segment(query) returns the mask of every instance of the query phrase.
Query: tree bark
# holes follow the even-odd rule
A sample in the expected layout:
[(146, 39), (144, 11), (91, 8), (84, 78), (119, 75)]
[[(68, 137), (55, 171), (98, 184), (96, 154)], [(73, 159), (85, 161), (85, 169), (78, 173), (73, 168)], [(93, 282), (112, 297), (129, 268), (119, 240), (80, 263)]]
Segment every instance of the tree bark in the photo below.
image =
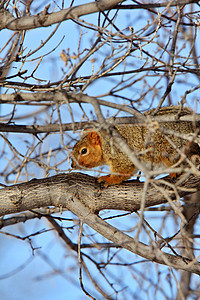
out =
[[(195, 273), (200, 275), (200, 263), (181, 256), (168, 254), (160, 250), (159, 246), (155, 242), (150, 246), (144, 244), (123, 233), (103, 220), (94, 213), (104, 209), (112, 209), (132, 211), (140, 209), (141, 196), (143, 189), (143, 183), (136, 180), (122, 183), (124, 184), (104, 188), (102, 184), (97, 183), (96, 178), (80, 173), (73, 173), (69, 174), (61, 174), (43, 179), (34, 179), (28, 182), (7, 187), (0, 190), (0, 215), (14, 213), (41, 207), (54, 206), (65, 208), (71, 211), (78, 216), (81, 220), (103, 236), (114, 243), (134, 253), (152, 261), (179, 269)], [(145, 207), (167, 202), (165, 194), (159, 192), (154, 184), (155, 180), (149, 187), (146, 196), (146, 200)], [(199, 177), (190, 177), (176, 189), (180, 191), (180, 196), (187, 195), (192, 189), (193, 193), (199, 189)], [(175, 200), (177, 192), (167, 186), (163, 181), (158, 185), (164, 189), (166, 194)], [(168, 176), (166, 180), (170, 180)]]
[[(28, 182), (18, 184), (4, 188), (0, 190), (0, 216), (41, 207), (54, 206), (68, 208), (68, 202), (73, 200), (74, 195), (81, 202), (89, 208), (91, 212), (98, 212), (104, 209), (111, 209), (129, 211), (135, 211), (140, 209), (141, 198), (143, 192), (144, 184), (138, 180), (133, 180), (117, 185), (104, 188), (103, 184), (98, 184), (96, 178), (85, 174), (73, 172), (75, 173), (61, 174), (42, 179), (34, 179)], [(166, 196), (169, 196), (172, 200), (176, 199), (176, 191), (166, 184), (169, 183), (172, 187), (172, 182), (169, 176), (166, 176), (164, 181), (154, 180), (150, 182), (146, 195), (145, 207), (161, 204), (167, 202)], [(176, 187), (179, 193), (179, 197), (182, 197), (193, 192), (197, 192), (200, 188), (200, 176), (193, 177), (191, 176), (180, 185)], [(164, 193), (159, 190), (162, 188)]]
[(1, 8), (0, 15), (0, 30), (6, 28), (10, 30), (17, 30), (17, 31), (34, 29), (35, 28), (51, 26), (51, 25), (71, 19), (76, 19), (81, 16), (90, 14), (111, 9), (118, 4), (124, 0), (102, 0), (97, 2), (93, 2), (76, 6), (61, 10), (57, 12), (52, 13), (48, 13), (49, 6), (47, 6), (44, 11), (39, 14), (32, 16), (25, 16), (20, 18), (16, 18), (11, 15), (7, 10)]

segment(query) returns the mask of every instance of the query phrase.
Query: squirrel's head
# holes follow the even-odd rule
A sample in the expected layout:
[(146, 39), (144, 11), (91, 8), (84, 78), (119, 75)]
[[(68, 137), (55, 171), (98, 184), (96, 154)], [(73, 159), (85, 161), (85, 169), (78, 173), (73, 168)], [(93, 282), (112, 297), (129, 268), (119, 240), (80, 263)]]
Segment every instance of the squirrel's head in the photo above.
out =
[(81, 166), (85, 167), (90, 168), (96, 167), (102, 165), (103, 161), (102, 152), (101, 138), (99, 134), (95, 131), (87, 132), (89, 131), (84, 131), (83, 136), (75, 145), (72, 152), (72, 168), (78, 169)]

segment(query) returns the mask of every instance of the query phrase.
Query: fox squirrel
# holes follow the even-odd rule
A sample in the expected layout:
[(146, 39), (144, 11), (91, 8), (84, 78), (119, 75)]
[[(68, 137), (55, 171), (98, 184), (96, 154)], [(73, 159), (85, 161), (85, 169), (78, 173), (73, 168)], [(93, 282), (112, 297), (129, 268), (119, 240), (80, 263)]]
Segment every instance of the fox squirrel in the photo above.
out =
[[(168, 140), (166, 137), (159, 129), (159, 125), (157, 122), (157, 128), (152, 132), (148, 129), (147, 125), (138, 125), (130, 124), (116, 125), (115, 127), (127, 143), (144, 163), (150, 164), (154, 168), (157, 166), (162, 165), (169, 167), (178, 162), (180, 155), (174, 147), (184, 151), (188, 158), (197, 157), (200, 161), (200, 148), (197, 143), (191, 142), (173, 134), (167, 134)], [(101, 165), (109, 165), (111, 173), (110, 175), (100, 177), (97, 182), (104, 182), (105, 186), (116, 184), (120, 184), (121, 182), (130, 178), (135, 170), (137, 171), (135, 166), (125, 153), (119, 150), (115, 145), (111, 145), (109, 141), (109, 134), (104, 130), (96, 131), (92, 129), (84, 131), (83, 136), (74, 146), (72, 154), (72, 168), (81, 168), (81, 166), (89, 168), (97, 167)], [(192, 122), (180, 121), (177, 118), (177, 121), (169, 122), (162, 122), (161, 125), (165, 128), (181, 134), (187, 134), (195, 132)], [(168, 115), (173, 114), (174, 116), (192, 114), (189, 109), (178, 106), (162, 107), (156, 115)], [(143, 114), (147, 117), (152, 114), (155, 110), (153, 109)], [(172, 178), (177, 174), (171, 173)], [(172, 143), (168, 142), (170, 138)], [(147, 146), (148, 139), (150, 142)]]

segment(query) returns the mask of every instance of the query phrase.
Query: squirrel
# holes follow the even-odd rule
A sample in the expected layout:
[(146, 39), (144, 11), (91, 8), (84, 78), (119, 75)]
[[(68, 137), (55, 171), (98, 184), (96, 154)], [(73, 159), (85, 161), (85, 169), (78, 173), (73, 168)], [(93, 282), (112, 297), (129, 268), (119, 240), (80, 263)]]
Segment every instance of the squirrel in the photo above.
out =
[[(177, 117), (177, 121), (170, 122), (164, 121), (160, 124), (164, 129), (173, 130), (178, 135), (168, 134), (166, 135), (159, 130), (159, 125), (156, 121), (157, 126), (152, 133), (147, 124), (140, 124), (136, 125), (132, 124), (127, 124), (115, 125), (115, 127), (121, 136), (132, 149), (142, 162), (155, 168), (157, 166), (163, 165), (166, 167), (171, 167), (180, 160), (180, 153), (176, 152), (179, 149), (186, 154), (187, 158), (192, 161), (192, 157), (200, 161), (200, 148), (197, 143), (189, 141), (181, 137), (181, 134), (187, 134), (194, 133), (195, 128), (193, 123), (189, 121), (179, 121)], [(109, 165), (111, 173), (110, 175), (103, 176), (98, 179), (98, 182), (104, 182), (104, 186), (119, 184), (125, 180), (129, 179), (137, 171), (135, 166), (125, 153), (121, 151), (114, 145), (110, 145), (110, 138), (108, 132), (105, 130), (97, 130), (92, 129), (83, 131), (83, 136), (75, 145), (72, 152), (72, 168), (79, 169), (82, 167), (92, 168), (104, 165)], [(168, 106), (160, 109), (156, 115), (168, 115), (181, 116), (191, 114), (191, 110), (177, 106)], [(155, 109), (151, 109), (143, 114), (147, 118), (155, 112)], [(171, 179), (178, 175), (174, 173), (170, 173)]]

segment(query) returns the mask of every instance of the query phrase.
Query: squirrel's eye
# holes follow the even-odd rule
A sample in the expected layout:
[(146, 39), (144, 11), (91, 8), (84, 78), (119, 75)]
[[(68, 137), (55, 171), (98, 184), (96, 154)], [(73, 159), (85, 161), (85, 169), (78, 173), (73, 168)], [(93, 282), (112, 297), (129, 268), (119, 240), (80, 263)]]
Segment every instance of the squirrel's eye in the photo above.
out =
[(81, 155), (83, 155), (87, 153), (87, 148), (83, 148), (81, 151)]

